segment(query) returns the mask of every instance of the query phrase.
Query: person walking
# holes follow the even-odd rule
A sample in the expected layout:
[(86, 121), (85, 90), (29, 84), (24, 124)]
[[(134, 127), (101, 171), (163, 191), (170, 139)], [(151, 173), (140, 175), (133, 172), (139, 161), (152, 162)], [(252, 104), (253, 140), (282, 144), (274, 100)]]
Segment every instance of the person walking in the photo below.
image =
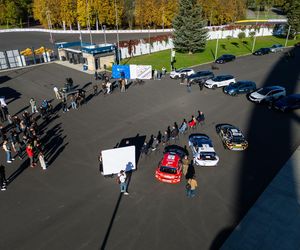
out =
[(40, 151), (38, 157), (40, 164), (43, 170), (46, 170), (47, 168), (46, 162), (43, 154), (42, 151)]
[(35, 162), (34, 161), (34, 153), (33, 148), (31, 144), (28, 144), (26, 147), (26, 152), (30, 160), (30, 165), (32, 168), (36, 166)]
[(198, 185), (196, 179), (195, 181), (195, 176), (193, 176), (189, 179), (188, 179), (186, 187), (187, 195), (187, 196), (191, 198), (194, 197), (195, 197), (195, 191)]
[(127, 185), (126, 178), (127, 178), (126, 174), (124, 170), (123, 171), (122, 169), (118, 175), (118, 181), (120, 185), (120, 189), (121, 193), (124, 193), (124, 195), (128, 195), (129, 193), (127, 191)]
[(5, 168), (1, 163), (0, 168), (0, 183), (1, 191), (5, 191), (6, 190), (7, 182), (6, 176), (5, 173)]
[(186, 175), (188, 170), (189, 164), (189, 160), (187, 155), (185, 155), (183, 161), (182, 159), (183, 168), (182, 172), (185, 177)]
[(37, 113), (38, 113), (38, 112), (35, 99), (33, 98), (31, 98), (29, 102), (31, 106), (32, 114)]

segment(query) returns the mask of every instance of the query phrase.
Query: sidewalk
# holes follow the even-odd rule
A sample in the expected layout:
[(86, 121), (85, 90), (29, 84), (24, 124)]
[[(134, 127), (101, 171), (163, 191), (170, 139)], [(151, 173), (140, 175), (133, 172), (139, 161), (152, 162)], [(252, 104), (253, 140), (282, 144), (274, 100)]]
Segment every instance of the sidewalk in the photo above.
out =
[(76, 70), (81, 71), (81, 72), (93, 75), (95, 72), (88, 70), (84, 71), (83, 69), (83, 65), (81, 64), (72, 64), (67, 61), (63, 61), (57, 60), (54, 62), (56, 63), (63, 66)]
[(227, 239), (221, 249), (224, 250), (260, 250), (274, 250), (278, 249), (283, 250), (299, 249), (300, 243), (300, 168), (300, 145), (277, 175), (272, 181), (253, 206), (248, 212), (244, 218)]

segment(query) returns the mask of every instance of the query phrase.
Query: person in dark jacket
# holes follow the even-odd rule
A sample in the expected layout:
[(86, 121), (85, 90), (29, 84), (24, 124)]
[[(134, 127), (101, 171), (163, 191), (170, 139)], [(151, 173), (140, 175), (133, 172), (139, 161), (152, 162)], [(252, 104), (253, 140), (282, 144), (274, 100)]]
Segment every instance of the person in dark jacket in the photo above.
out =
[(0, 183), (1, 191), (5, 191), (6, 190), (7, 182), (6, 176), (5, 173), (5, 168), (1, 163), (0, 168)]

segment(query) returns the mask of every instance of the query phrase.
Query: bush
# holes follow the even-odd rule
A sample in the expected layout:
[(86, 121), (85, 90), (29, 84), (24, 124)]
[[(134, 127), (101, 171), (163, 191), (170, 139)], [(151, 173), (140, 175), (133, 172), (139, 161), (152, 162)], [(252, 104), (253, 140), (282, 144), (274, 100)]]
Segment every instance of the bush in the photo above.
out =
[(241, 32), (238, 34), (238, 38), (241, 40), (245, 38), (246, 36), (245, 32)]

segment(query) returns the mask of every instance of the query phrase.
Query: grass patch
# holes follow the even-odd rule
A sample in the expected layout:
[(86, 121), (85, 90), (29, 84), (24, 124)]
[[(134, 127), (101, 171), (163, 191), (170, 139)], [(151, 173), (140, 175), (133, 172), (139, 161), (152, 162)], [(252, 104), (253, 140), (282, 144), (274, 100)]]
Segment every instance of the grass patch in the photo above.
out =
[[(174, 65), (177, 69), (196, 65), (209, 62), (214, 61), (214, 57), (216, 45), (216, 40), (209, 40), (205, 50), (201, 52), (192, 54), (176, 52), (176, 62)], [(152, 65), (153, 69), (160, 69), (165, 66), (169, 71), (171, 67), (170, 63), (171, 55), (170, 50), (166, 50), (146, 55), (139, 56), (122, 60), (120, 64), (131, 64)], [(217, 56), (224, 54), (233, 54), (237, 56), (244, 55), (251, 53), (253, 42), (250, 38), (246, 38), (242, 40), (235, 38), (230, 39), (220, 39), (219, 41), (218, 52)], [(256, 42), (255, 50), (262, 47), (269, 47), (275, 44), (285, 44), (285, 39), (271, 36), (264, 37), (257, 37)], [(296, 40), (289, 40), (287, 45), (291, 46), (300, 41), (300, 37)]]

